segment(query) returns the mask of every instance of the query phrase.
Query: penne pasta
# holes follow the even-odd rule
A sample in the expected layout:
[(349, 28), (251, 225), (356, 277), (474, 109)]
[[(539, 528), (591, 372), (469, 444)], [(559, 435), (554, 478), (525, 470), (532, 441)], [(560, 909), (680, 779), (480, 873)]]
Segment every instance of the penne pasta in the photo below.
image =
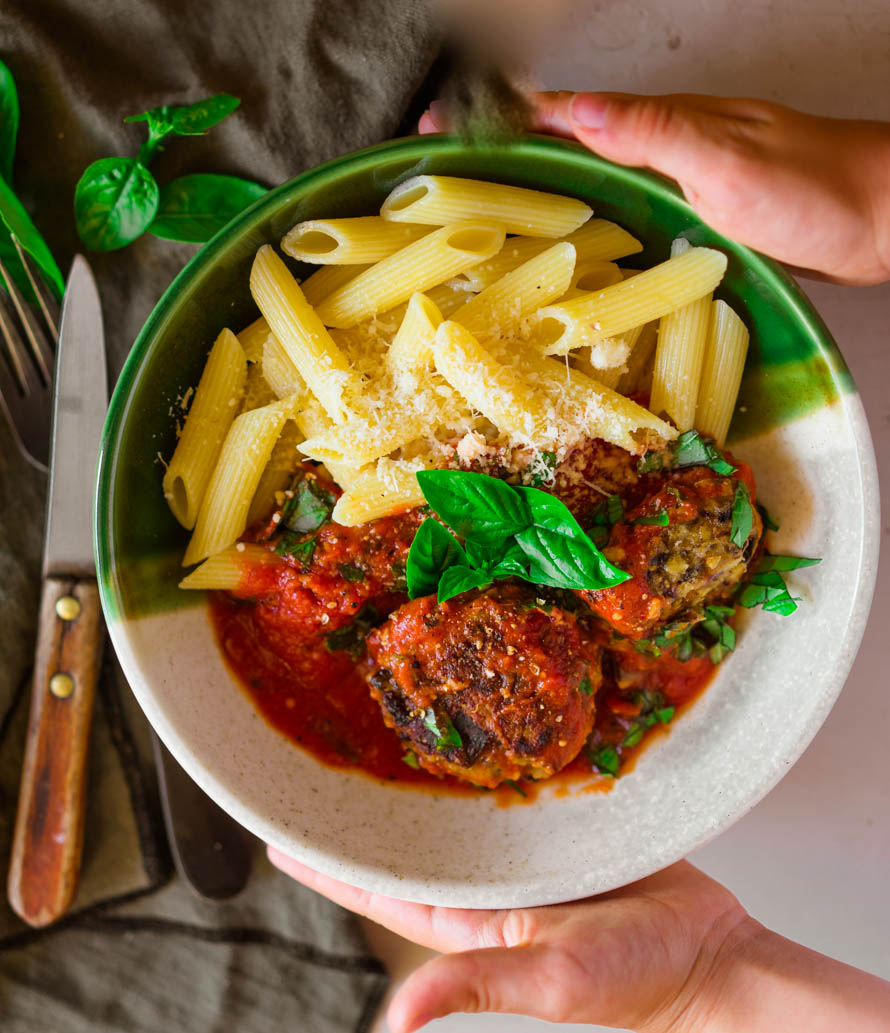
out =
[[(239, 409), (239, 413), (262, 407), (276, 400), (280, 397), (272, 388), (265, 377), (262, 362), (254, 361), (249, 364), (242, 401)], [(273, 338), (270, 333), (267, 338)]]
[(183, 560), (183, 565), (188, 566), (198, 562), (232, 544), (245, 531), (249, 507), (276, 441), (293, 406), (288, 399), (240, 415), (231, 423), (199, 510), (194, 531)]
[(303, 437), (294, 419), (288, 419), (285, 423), (280, 435), (273, 448), (268, 463), (263, 471), (250, 505), (245, 526), (250, 527), (258, 521), (267, 519), (276, 507), (279, 494), (287, 489), (291, 482), (301, 458), (297, 448)]
[(331, 338), (315, 311), (307, 301), (294, 278), (270, 246), (266, 245), (258, 250), (250, 275), (251, 291), (272, 332), (308, 387), (321, 403), (330, 418), (336, 421), (344, 418), (346, 413), (344, 396), (353, 379), (347, 359)]
[(575, 266), (575, 248), (569, 243), (558, 243), (510, 272), (457, 309), (450, 318), (463, 326), (479, 339), (512, 336), (523, 318), (529, 313), (561, 296), (570, 284)]
[[(591, 261), (612, 261), (642, 251), (642, 244), (624, 229), (609, 221), (594, 218), (563, 238), (564, 242), (572, 244), (576, 251), (576, 263)], [(507, 239), (501, 250), (492, 258), (460, 274), (474, 290), (482, 290), (515, 268), (551, 247), (553, 239), (515, 236)]]
[(542, 400), (515, 370), (503, 364), (481, 345), (469, 330), (456, 322), (446, 321), (438, 328), (434, 345), (434, 356), (437, 369), (445, 379), (470, 405), (503, 431), (519, 436), (523, 441), (533, 441), (543, 435), (546, 429), (547, 415), (542, 406)]
[(281, 249), (296, 260), (316, 264), (368, 264), (377, 262), (430, 232), (430, 226), (393, 222), (378, 216), (307, 221), (299, 223), (290, 230), (281, 241)]
[[(692, 429), (694, 423), (711, 310), (711, 295), (708, 293), (663, 316), (659, 324), (649, 408), (656, 413), (666, 413), (680, 432)], [(689, 252), (688, 241), (679, 238), (672, 246), (672, 258)]]
[(409, 301), (406, 312), (401, 324), (386, 353), (386, 364), (397, 377), (402, 379), (432, 366), (433, 358), (433, 344), (436, 330), (442, 321), (442, 314), (435, 304), (425, 294), (415, 293)]
[(306, 384), (296, 367), (279, 341), (270, 333), (265, 343), (262, 355), (262, 370), (264, 378), (276, 396), (280, 399), (306, 393)]
[(602, 289), (623, 281), (624, 277), (621, 270), (614, 263), (588, 259), (576, 264), (570, 286), (582, 292), (588, 292)]
[(396, 408), (373, 421), (363, 418), (348, 421), (302, 442), (299, 447), (301, 452), (309, 458), (324, 462), (349, 463), (355, 466), (362, 466), (392, 452), (424, 434), (430, 426), (430, 414), (410, 414)]
[(171, 511), (183, 527), (190, 529), (194, 526), (206, 489), (227, 433), (237, 413), (247, 377), (247, 361), (239, 340), (230, 330), (223, 330), (211, 350), (175, 450), (163, 477), (163, 491)]
[[(643, 330), (641, 325), (614, 339), (607, 339), (599, 344), (577, 350), (573, 355), (575, 368), (596, 380), (604, 386), (616, 390), (621, 379), (627, 368), (625, 362), (632, 352)], [(603, 364), (624, 351), (625, 360), (610, 366)]]
[(329, 295), (362, 272), (369, 268), (369, 264), (360, 264), (356, 265), (332, 265), (322, 266), (301, 282), (300, 286), (306, 299), (312, 306), (316, 307)]
[(261, 316), (239, 333), (237, 337), (243, 349), (248, 362), (253, 363), (261, 361), (265, 341), (271, 332), (265, 318)]
[(199, 566), (179, 582), (179, 587), (185, 589), (222, 590), (237, 591), (254, 566), (282, 565), (283, 561), (273, 552), (263, 546), (249, 543), (239, 543), (230, 546), (210, 556)]
[(537, 324), (533, 329), (532, 339), (546, 354), (565, 354), (574, 348), (596, 343), (604, 338), (617, 336), (637, 326), (663, 316), (712, 292), (722, 278), (727, 262), (725, 254), (709, 248), (694, 247), (681, 254), (612, 286), (539, 310)]
[(417, 470), (426, 467), (424, 463), (380, 459), (375, 465), (360, 471), (347, 480), (345, 493), (337, 500), (331, 518), (341, 525), (352, 526), (397, 513), (416, 506), (423, 505), (425, 501), (416, 477)]
[(579, 228), (592, 214), (590, 207), (578, 199), (540, 191), (477, 180), (434, 175), (420, 175), (407, 180), (395, 188), (385, 200), (381, 208), (383, 218), (399, 222), (422, 223), (441, 226), (464, 220), (479, 219), (503, 224), (507, 232), (549, 238), (559, 238)]
[(722, 300), (712, 302), (709, 329), (695, 421), (697, 430), (713, 437), (718, 447), (722, 447), (725, 442), (735, 407), (749, 345), (749, 333), (741, 318)]
[(467, 268), (492, 255), (503, 245), (504, 227), (480, 222), (460, 222), (437, 230), (375, 264), (327, 297), (318, 307), (318, 316), (327, 326), (348, 329), (375, 312), (384, 312), (407, 300), (416, 291), (423, 292), (455, 276)]
[(657, 322), (653, 321), (642, 326), (636, 342), (632, 347), (625, 363), (626, 369), (619, 379), (617, 389), (623, 395), (650, 394), (651, 386), (652, 362), (657, 340)]

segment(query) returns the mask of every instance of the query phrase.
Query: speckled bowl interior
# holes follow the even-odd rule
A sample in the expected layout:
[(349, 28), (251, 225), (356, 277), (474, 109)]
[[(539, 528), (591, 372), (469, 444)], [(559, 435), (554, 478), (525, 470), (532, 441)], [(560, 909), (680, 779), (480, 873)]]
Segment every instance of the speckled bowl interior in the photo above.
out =
[[(150, 722), (185, 769), (216, 801), (254, 833), (311, 866), (368, 889), (423, 902), (474, 907), (543, 904), (601, 892), (641, 877), (687, 854), (739, 818), (783, 776), (818, 730), (842, 686), (864, 628), (876, 570), (878, 513), (874, 456), (861, 404), (835, 343), (803, 294), (778, 266), (703, 226), (673, 186), (649, 173), (615, 167), (570, 143), (532, 136), (510, 146), (471, 149), (452, 136), (401, 139), (337, 159), (282, 185), (228, 226), (190, 262), (164, 295), (137, 340), (114, 393), (104, 437), (97, 492), (97, 557), (101, 592), (111, 637), (130, 684)], [(737, 648), (706, 692), (608, 793), (542, 791), (535, 802), (500, 808), (492, 795), (455, 796), (400, 786), (323, 765), (266, 725), (222, 662), (200, 594), (177, 590), (186, 535), (170, 515), (161, 494), (162, 456), (170, 456), (176, 436), (170, 407), (198, 378), (210, 345), (222, 326), (239, 329), (257, 315), (247, 288), (250, 263), (259, 244), (276, 241), (301, 218), (372, 214), (395, 184), (420, 172), (483, 178), (570, 194), (588, 201), (598, 215), (618, 221), (647, 244), (631, 263), (645, 266), (664, 258), (676, 234), (728, 253), (729, 269), (718, 293), (738, 310), (752, 330), (752, 344), (729, 447), (755, 467), (760, 496), (782, 524), (771, 540), (771, 550), (822, 556), (823, 564), (788, 577), (801, 608), (789, 619), (757, 611), (743, 614)]]

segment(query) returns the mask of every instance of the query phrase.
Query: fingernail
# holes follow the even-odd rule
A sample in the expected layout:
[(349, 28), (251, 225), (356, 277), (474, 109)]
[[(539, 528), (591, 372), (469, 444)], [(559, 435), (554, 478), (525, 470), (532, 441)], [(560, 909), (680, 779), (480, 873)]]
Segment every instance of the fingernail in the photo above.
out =
[(448, 127), (448, 106), (446, 102), (441, 100), (433, 100), (430, 105), (427, 112), (431, 119), (438, 129), (442, 130)]
[(594, 94), (580, 93), (574, 96), (570, 105), (570, 117), (581, 127), (588, 130), (599, 130), (605, 126), (607, 106), (607, 101)]

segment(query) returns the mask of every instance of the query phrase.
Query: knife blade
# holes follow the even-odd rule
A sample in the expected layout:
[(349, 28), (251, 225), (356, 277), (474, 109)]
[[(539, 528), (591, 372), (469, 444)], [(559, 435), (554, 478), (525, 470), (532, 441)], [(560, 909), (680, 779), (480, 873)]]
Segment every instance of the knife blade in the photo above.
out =
[(86, 259), (75, 257), (64, 295), (55, 366), (51, 459), (43, 567), (43, 577), (29, 721), (7, 887), (9, 902), (22, 919), (34, 926), (46, 926), (66, 913), (73, 899), (80, 870), (86, 793), (87, 753), (103, 636), (92, 546), (92, 493), (107, 399), (103, 327), (98, 292)]

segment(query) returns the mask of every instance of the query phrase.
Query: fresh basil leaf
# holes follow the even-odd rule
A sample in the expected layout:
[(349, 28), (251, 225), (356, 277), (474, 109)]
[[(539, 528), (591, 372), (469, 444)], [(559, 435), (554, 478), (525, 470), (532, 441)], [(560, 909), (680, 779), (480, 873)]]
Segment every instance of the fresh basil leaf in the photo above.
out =
[(765, 528), (769, 530), (777, 531), (781, 528), (779, 524), (762, 503), (757, 503), (757, 509), (761, 516)]
[(812, 558), (796, 557), (764, 553), (756, 569), (757, 574), (773, 571), (788, 571), (810, 566), (821, 563), (821, 558)]
[(604, 746), (590, 752), (590, 759), (593, 765), (602, 773), (617, 777), (620, 769), (621, 763), (617, 750), (611, 746)]
[(593, 695), (594, 691), (591, 680), (586, 674), (579, 686), (579, 691), (586, 695)]
[(316, 531), (329, 520), (335, 504), (335, 497), (313, 477), (304, 477), (292, 487), (293, 494), (285, 502), (281, 512), (281, 526), (294, 533), (303, 534)]
[(511, 779), (507, 779), (506, 784), (508, 785), (523, 798), (527, 798), (527, 794), (517, 781)]
[(178, 135), (200, 135), (232, 113), (241, 104), (239, 99), (224, 93), (219, 93), (189, 105), (169, 105), (159, 106), (124, 119), (125, 123), (146, 122), (151, 135), (160, 138), (172, 132)]
[(440, 604), (458, 595), (475, 588), (484, 588), (490, 584), (491, 578), (486, 572), (459, 565), (452, 565), (443, 572), (438, 585), (437, 600)]
[(472, 541), (466, 541), (464, 548), (469, 565), (477, 569), (487, 571), (493, 570), (504, 557), (508, 548), (508, 541), (505, 541), (496, 547), (485, 546)]
[(431, 706), (423, 714), (423, 724), (434, 734), (436, 748), (441, 750), (450, 747), (462, 747), (462, 739), (447, 713), (442, 714), (442, 721), (445, 726), (443, 731), (439, 726), (435, 712)]
[(416, 474), (421, 491), (431, 507), (460, 537), (484, 546), (496, 547), (530, 524), (530, 518), (523, 500), (513, 488), (497, 478), (473, 472), (449, 470), (425, 470)]
[(730, 606), (710, 605), (705, 607), (705, 614), (710, 617), (714, 618), (718, 620), (722, 620), (732, 616), (735, 612), (735, 608)]
[(47, 245), (26, 211), (5, 179), (0, 179), (0, 220), (6, 230), (0, 234), (0, 255), (11, 276), (22, 289), (29, 301), (33, 295), (27, 276), (16, 251), (10, 234), (14, 235), (25, 252), (32, 258), (57, 298), (61, 298), (65, 287), (62, 275)]
[(491, 576), (496, 579), (501, 579), (513, 576), (517, 576), (526, 580), (530, 580), (529, 563), (522, 549), (514, 542), (491, 571)]
[(7, 184), (12, 184), (13, 165), (19, 120), (19, 109), (18, 94), (13, 76), (6, 64), (0, 61), (0, 174)]
[(136, 239), (148, 228), (157, 210), (159, 193), (155, 179), (143, 164), (132, 158), (112, 157), (93, 162), (84, 172), (75, 189), (74, 206), (78, 233), (89, 250), (106, 251), (120, 248)]
[(420, 766), (416, 756), (413, 752), (409, 751), (403, 755), (402, 760), (405, 764), (415, 770), (420, 770)]
[(732, 510), (732, 519), (730, 539), (739, 549), (744, 547), (750, 534), (753, 524), (753, 510), (747, 488), (743, 482), (739, 481), (736, 485)]
[(195, 174), (178, 178), (161, 188), (157, 212), (149, 228), (150, 233), (164, 239), (202, 244), (209, 240), (233, 218), (267, 193), (266, 188), (254, 182), (231, 176), (208, 174)]
[(226, 93), (219, 93), (189, 105), (170, 107), (170, 119), (173, 132), (179, 135), (201, 135), (224, 119), (240, 106), (240, 99)]
[(466, 568), (467, 558), (464, 551), (451, 533), (432, 517), (423, 522), (416, 533), (408, 554), (406, 566), (406, 576), (409, 595), (412, 599), (437, 593), (440, 579), (450, 566), (458, 565)]
[(630, 575), (613, 566), (596, 548), (587, 536), (580, 538), (572, 531), (552, 530), (546, 527), (533, 526), (519, 533), (516, 537), (517, 543), (529, 560), (529, 578), (532, 582), (558, 588), (594, 590), (613, 586), (629, 579)]
[(669, 514), (665, 511), (661, 511), (655, 515), (639, 517), (632, 521), (633, 526), (669, 526)]
[(308, 538), (285, 530), (275, 545), (274, 552), (280, 556), (289, 555), (296, 559), (300, 564), (304, 571), (308, 570), (311, 565), (317, 543), (314, 536)]
[(354, 564), (349, 563), (339, 564), (338, 569), (342, 577), (347, 581), (357, 583), (365, 580), (365, 571), (360, 567)]
[(724, 476), (728, 476), (735, 472), (737, 468), (728, 463), (714, 445), (706, 441), (694, 430), (690, 430), (680, 435), (674, 443), (674, 465), (679, 468), (700, 465), (704, 465)]
[(325, 647), (330, 652), (346, 651), (354, 661), (360, 659), (365, 649), (365, 640), (370, 631), (381, 623), (382, 615), (372, 603), (368, 602), (358, 611), (350, 623), (338, 629), (325, 637)]

